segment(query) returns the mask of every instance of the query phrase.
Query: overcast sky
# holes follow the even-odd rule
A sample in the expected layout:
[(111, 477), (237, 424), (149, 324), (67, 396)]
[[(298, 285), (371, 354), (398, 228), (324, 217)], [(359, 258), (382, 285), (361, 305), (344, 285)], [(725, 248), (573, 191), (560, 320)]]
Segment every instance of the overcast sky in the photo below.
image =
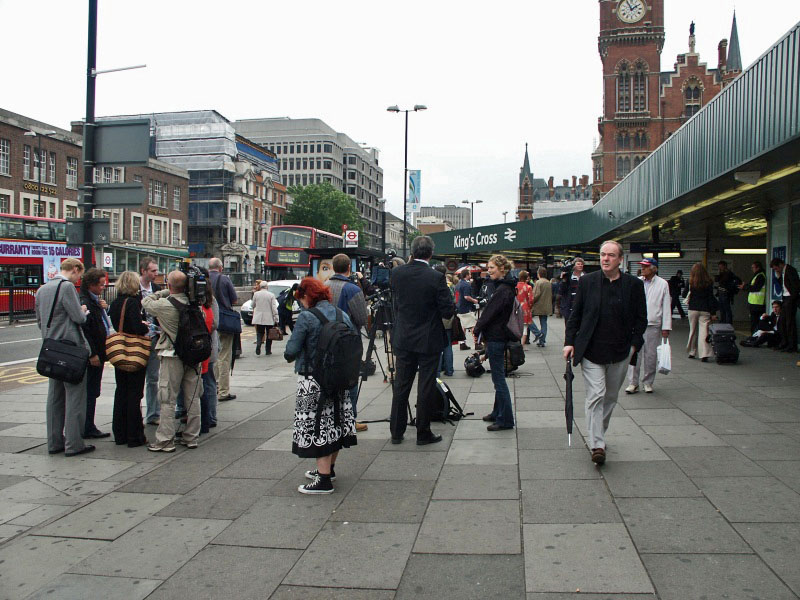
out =
[[(436, 205), (479, 199), (485, 202), (476, 208), (475, 224), (499, 223), (506, 209), (511, 220), (516, 207), (519, 170), (527, 141), (535, 177), (562, 179), (591, 173), (590, 154), (597, 137), (596, 121), (601, 112), (601, 64), (597, 50), (599, 11), (597, 0), (459, 1), (306, 1), (99, 0), (98, 69), (146, 63), (148, 68), (98, 76), (97, 116), (214, 108), (229, 119), (286, 116), (295, 118), (318, 117), (356, 141), (379, 147), (389, 211), (402, 213), (403, 115), (385, 112), (389, 105), (427, 104), (428, 110), (409, 117), (409, 167), (422, 169), (422, 203)], [(63, 128), (85, 115), (86, 26), (89, 3), (75, 0), (0, 0), (4, 48), (2, 107)], [(718, 41), (729, 36), (734, 0), (666, 0), (666, 37), (660, 70), (671, 70), (677, 53), (688, 51), (688, 26), (695, 20), (698, 51), (711, 68), (716, 67)], [(799, 0), (739, 0), (736, 9), (743, 65), (751, 64), (800, 19)]]

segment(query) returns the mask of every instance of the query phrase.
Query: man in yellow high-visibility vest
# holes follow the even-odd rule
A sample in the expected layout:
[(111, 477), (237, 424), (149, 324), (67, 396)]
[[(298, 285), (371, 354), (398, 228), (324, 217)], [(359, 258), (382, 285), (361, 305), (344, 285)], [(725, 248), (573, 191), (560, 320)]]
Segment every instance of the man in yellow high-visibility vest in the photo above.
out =
[(751, 336), (757, 330), (759, 321), (765, 309), (767, 282), (766, 276), (761, 261), (754, 261), (751, 266), (754, 275), (748, 284), (741, 283), (739, 288), (749, 293), (747, 299), (750, 318), (750, 326)]

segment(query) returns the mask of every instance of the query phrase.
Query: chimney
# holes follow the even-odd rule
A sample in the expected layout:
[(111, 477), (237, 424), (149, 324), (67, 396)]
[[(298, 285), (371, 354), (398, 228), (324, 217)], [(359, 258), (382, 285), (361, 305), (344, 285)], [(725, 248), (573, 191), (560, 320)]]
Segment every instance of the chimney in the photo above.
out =
[(582, 184), (584, 188), (588, 187), (589, 181), (589, 175), (583, 175), (582, 178)]
[(568, 187), (569, 185), (569, 180), (567, 179), (563, 179), (562, 181), (563, 187)]
[(78, 121), (73, 121), (70, 123), (71, 127), (71, 132), (78, 135), (82, 135), (84, 122), (82, 119)]
[(728, 39), (723, 39), (719, 42), (718, 49), (718, 68), (721, 72), (725, 72), (727, 64), (727, 55)]
[(551, 199), (554, 195), (554, 180), (553, 176), (550, 176), (548, 180), (549, 196)]
[(572, 187), (573, 191), (575, 191), (577, 182), (577, 177), (573, 175), (572, 178)]

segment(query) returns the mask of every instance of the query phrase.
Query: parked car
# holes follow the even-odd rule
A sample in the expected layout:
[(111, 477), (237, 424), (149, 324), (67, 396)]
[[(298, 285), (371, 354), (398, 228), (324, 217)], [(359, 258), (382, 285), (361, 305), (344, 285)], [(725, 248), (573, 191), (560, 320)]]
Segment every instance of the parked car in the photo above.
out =
[[(276, 298), (285, 290), (292, 287), (295, 283), (299, 284), (300, 280), (277, 280), (268, 283), (268, 291), (274, 294)], [(253, 310), (252, 305), (252, 300), (248, 300), (241, 306), (240, 313), (245, 324), (249, 326), (252, 325)]]

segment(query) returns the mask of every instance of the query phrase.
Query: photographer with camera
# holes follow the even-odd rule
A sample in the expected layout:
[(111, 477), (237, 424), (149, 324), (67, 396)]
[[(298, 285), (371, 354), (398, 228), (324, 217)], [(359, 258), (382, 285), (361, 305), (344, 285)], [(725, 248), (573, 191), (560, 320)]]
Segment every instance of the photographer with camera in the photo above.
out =
[[(159, 401), (161, 409), (160, 421), (154, 442), (148, 445), (148, 450), (155, 452), (175, 452), (175, 405), (179, 390), (183, 390), (184, 402), (187, 414), (186, 427), (179, 442), (189, 448), (196, 448), (201, 425), (200, 386), (201, 362), (210, 356), (211, 338), (197, 303), (205, 300), (205, 281), (203, 277), (203, 297), (194, 299), (196, 303), (192, 304), (187, 293), (190, 277), (186, 272), (175, 270), (167, 275), (167, 289), (151, 294), (142, 300), (142, 306), (147, 313), (158, 319), (162, 332), (155, 347), (161, 361), (159, 376)], [(196, 331), (179, 327), (182, 321), (186, 322), (186, 315), (196, 314), (205, 330), (205, 339), (201, 340), (208, 350), (205, 356), (179, 356), (188, 338), (201, 337)], [(198, 275), (192, 273), (193, 279), (202, 277), (198, 270)], [(190, 364), (196, 357), (201, 359)]]
[(493, 423), (487, 427), (488, 432), (514, 428), (513, 408), (509, 389), (505, 379), (505, 349), (510, 337), (507, 325), (513, 308), (516, 295), (516, 281), (509, 274), (513, 264), (503, 255), (493, 255), (487, 264), (489, 276), (494, 283), (492, 295), (482, 312), (473, 331), (477, 346), (479, 336), (483, 336), (495, 391), (494, 407), (491, 413), (483, 417), (482, 420)]

